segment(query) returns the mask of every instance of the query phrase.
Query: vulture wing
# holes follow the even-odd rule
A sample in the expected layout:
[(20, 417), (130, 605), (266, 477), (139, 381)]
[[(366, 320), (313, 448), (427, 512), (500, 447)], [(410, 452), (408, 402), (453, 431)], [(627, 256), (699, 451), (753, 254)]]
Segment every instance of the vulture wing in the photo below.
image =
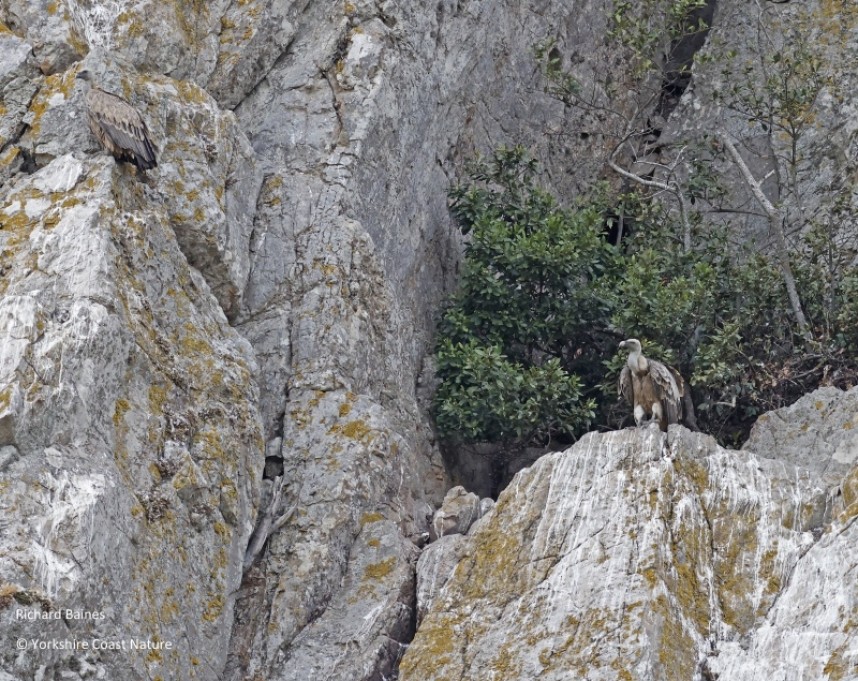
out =
[(90, 127), (104, 148), (119, 160), (131, 162), (141, 170), (147, 170), (157, 165), (155, 150), (149, 137), (145, 123), (137, 111), (126, 100), (94, 87), (88, 92), (86, 97)]
[(634, 399), (633, 384), (631, 372), (628, 366), (624, 365), (619, 377), (618, 386), (618, 394), (622, 396), (629, 405), (634, 405)]
[(668, 424), (680, 422), (682, 414), (681, 403), (684, 390), (684, 383), (680, 377), (681, 388), (678, 384), (672, 371), (665, 365), (657, 361), (649, 360), (649, 371), (653, 386), (657, 392), (663, 407)]
[(681, 393), (681, 401), (682, 405), (681, 410), (682, 418), (682, 422), (688, 429), (697, 432), (701, 431), (696, 421), (696, 415), (689, 387), (684, 381), (681, 375), (676, 369), (671, 367), (670, 369), (673, 374)]

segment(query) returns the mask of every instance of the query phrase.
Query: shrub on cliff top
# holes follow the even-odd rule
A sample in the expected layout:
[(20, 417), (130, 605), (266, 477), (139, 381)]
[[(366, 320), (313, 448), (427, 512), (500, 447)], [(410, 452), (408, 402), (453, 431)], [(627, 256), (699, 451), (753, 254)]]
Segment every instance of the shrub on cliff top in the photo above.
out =
[[(469, 235), (460, 287), (450, 300), (440, 324), (436, 355), (440, 384), (434, 400), (434, 416), (442, 437), (464, 443), (492, 442), (509, 449), (571, 441), (594, 424), (609, 429), (629, 422), (629, 408), (617, 405), (615, 380), (623, 360), (616, 351), (619, 339), (641, 337), (650, 356), (675, 364), (691, 383), (700, 427), (726, 443), (741, 441), (760, 412), (785, 405), (826, 381), (847, 387), (855, 376), (854, 350), (858, 345), (858, 329), (852, 313), (858, 270), (841, 257), (835, 274), (831, 270), (831, 243), (820, 233), (809, 234), (793, 263), (815, 330), (810, 342), (795, 332), (791, 307), (778, 270), (768, 259), (732, 242), (718, 226), (698, 226), (697, 248), (689, 252), (683, 247), (680, 227), (658, 205), (631, 195), (616, 197), (601, 189), (570, 208), (562, 208), (553, 197), (538, 187), (536, 163), (521, 148), (503, 149), (475, 167), (466, 182), (451, 191), (451, 209), (463, 233)], [(631, 229), (615, 244), (607, 236), (618, 211)]]

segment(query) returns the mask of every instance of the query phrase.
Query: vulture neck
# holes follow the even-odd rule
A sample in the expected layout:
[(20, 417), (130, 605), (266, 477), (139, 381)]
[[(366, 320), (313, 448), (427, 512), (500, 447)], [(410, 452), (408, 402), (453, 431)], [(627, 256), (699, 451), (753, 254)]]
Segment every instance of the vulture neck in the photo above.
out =
[(629, 369), (634, 373), (641, 375), (647, 373), (649, 369), (648, 361), (642, 354), (641, 350), (634, 350), (629, 355), (627, 362)]

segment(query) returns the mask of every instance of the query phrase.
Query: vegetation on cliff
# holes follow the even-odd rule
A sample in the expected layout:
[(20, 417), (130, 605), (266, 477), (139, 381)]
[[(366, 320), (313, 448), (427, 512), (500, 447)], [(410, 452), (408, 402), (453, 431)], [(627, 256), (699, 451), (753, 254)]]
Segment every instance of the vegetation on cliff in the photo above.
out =
[[(615, 379), (622, 360), (616, 353), (617, 342), (627, 337), (643, 338), (648, 353), (677, 366), (691, 382), (701, 428), (729, 443), (743, 438), (756, 415), (790, 403), (819, 384), (853, 377), (856, 366), (852, 351), (858, 344), (854, 290), (858, 287), (858, 269), (850, 265), (819, 230), (806, 233), (790, 258), (813, 334), (806, 340), (795, 320), (779, 267), (763, 254), (728, 241), (727, 231), (710, 224), (691, 251), (686, 251), (670, 211), (633, 193), (612, 196), (603, 185), (568, 209), (538, 186), (537, 166), (522, 148), (498, 150), (491, 159), (477, 165), (467, 180), (452, 192), (452, 209), (463, 232), (470, 234), (460, 288), (450, 301), (440, 325), (437, 357), (440, 385), (435, 398), (435, 419), (443, 436), (466, 442), (497, 442), (511, 447), (568, 441), (592, 426), (612, 428), (628, 423), (628, 409), (616, 405)], [(618, 243), (609, 241), (619, 211), (633, 227)], [(835, 279), (828, 276), (833, 254), (838, 257)]]
[[(592, 141), (593, 154), (604, 160), (604, 178), (581, 197), (557, 199), (540, 187), (537, 165), (522, 149), (500, 149), (473, 169), (452, 192), (452, 211), (463, 233), (470, 234), (460, 290), (451, 299), (440, 325), (437, 352), (440, 386), (435, 399), (435, 417), (442, 436), (461, 443), (494, 442), (508, 453), (523, 446), (567, 442), (591, 427), (614, 428), (629, 422), (628, 409), (616, 405), (615, 380), (621, 361), (615, 346), (621, 338), (640, 337), (648, 354), (677, 366), (691, 383), (700, 427), (728, 445), (742, 441), (759, 413), (789, 404), (819, 385), (851, 386), (856, 381), (858, 336), (858, 276), (855, 236), (848, 227), (856, 213), (844, 189), (848, 168), (818, 166), (838, 156), (828, 131), (831, 104), (845, 99), (825, 55), (846, 27), (831, 25), (819, 10), (796, 9), (787, 26), (770, 7), (759, 16), (753, 43), (742, 54), (719, 44), (702, 51), (715, 3), (705, 0), (647, 0), (641, 3), (616, 2), (607, 22), (609, 35), (630, 67), (628, 80), (621, 83), (564, 57), (552, 39), (535, 46), (548, 91), (574, 111), (578, 127), (564, 133)], [(678, 106), (697, 63), (723, 86), (712, 88), (713, 105), (726, 113), (707, 130), (668, 131), (667, 119)], [(858, 22), (854, 12), (845, 12), (843, 21), (850, 26)], [(816, 178), (831, 175), (824, 187)]]

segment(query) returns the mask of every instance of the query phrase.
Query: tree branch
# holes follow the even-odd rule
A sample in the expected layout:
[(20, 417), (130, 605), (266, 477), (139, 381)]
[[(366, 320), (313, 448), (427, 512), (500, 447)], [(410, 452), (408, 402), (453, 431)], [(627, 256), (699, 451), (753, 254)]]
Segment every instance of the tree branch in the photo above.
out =
[(261, 553), (268, 539), (290, 519), (298, 506), (294, 506), (275, 520), (274, 518), (281, 500), (283, 489), (283, 476), (278, 476), (274, 481), (272, 498), (253, 534), (246, 550), (243, 567), (245, 572), (253, 565)]
[[(680, 215), (683, 228), (683, 249), (687, 254), (691, 249), (691, 228), (685, 196), (677, 186), (656, 180), (642, 177), (623, 168), (616, 161), (616, 157), (623, 143), (617, 145), (608, 160), (609, 167), (621, 176), (641, 185), (666, 191), (675, 197), (679, 205)], [(628, 136), (624, 141), (628, 140)]]
[(724, 132), (717, 134), (720, 140), (732, 158), (749, 189), (763, 209), (768, 217), (771, 230), (774, 235), (780, 268), (787, 290), (789, 299), (795, 315), (801, 335), (807, 340), (812, 339), (809, 325), (803, 311), (789, 259), (789, 253), (786, 241), (784, 226), (785, 218), (781, 210), (774, 205), (766, 196), (760, 184), (755, 178), (734, 143)]

